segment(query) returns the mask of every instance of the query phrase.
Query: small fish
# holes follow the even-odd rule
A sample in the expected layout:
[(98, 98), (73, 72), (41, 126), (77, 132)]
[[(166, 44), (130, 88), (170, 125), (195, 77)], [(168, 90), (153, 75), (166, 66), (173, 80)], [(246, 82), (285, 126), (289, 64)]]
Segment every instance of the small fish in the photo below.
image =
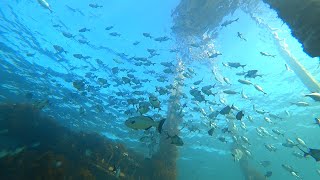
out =
[(226, 64), (230, 67), (235, 68), (241, 67), (243, 68), (247, 65), (241, 65), (240, 63), (236, 62), (229, 62)]
[(242, 84), (248, 85), (252, 85), (252, 82), (248, 81), (249, 80), (238, 79), (238, 82)]
[(208, 133), (211, 137), (213, 135), (215, 128), (213, 126), (209, 131), (208, 129)]
[(245, 78), (251, 78), (262, 77), (262, 75), (259, 75), (257, 74), (258, 70), (250, 70), (246, 72), (245, 73), (244, 79)]
[(162, 127), (166, 119), (162, 119), (162, 120), (158, 122), (153, 120), (151, 117), (145, 116), (135, 116), (130, 118), (125, 121), (125, 125), (130, 128), (137, 130), (147, 130), (151, 128), (152, 127), (157, 127), (158, 132), (161, 133), (162, 131)]
[(137, 41), (136, 41), (132, 44), (135, 46), (139, 44), (141, 42)]
[(68, 53), (68, 52), (64, 50), (64, 48), (58, 45), (53, 45), (53, 46), (56, 51), (56, 53), (62, 53), (62, 52), (66, 54)]
[(119, 36), (117, 37), (119, 37), (122, 35), (116, 32), (112, 32), (108, 34), (115, 37)]
[(228, 143), (225, 137), (220, 136), (218, 139), (220, 141), (224, 143)]
[(103, 6), (96, 4), (90, 4), (88, 5), (92, 8), (102, 8)]
[(38, 1), (42, 7), (46, 8), (47, 9), (52, 13), (52, 10), (49, 4), (46, 0), (38, 0)]
[(196, 81), (192, 84), (197, 85), (198, 85), (203, 82), (203, 79), (201, 80)]
[(162, 36), (164, 37), (160, 37), (153, 39), (156, 41), (161, 42), (168, 41), (170, 38), (166, 36)]
[(225, 77), (223, 77), (224, 82), (225, 82), (230, 85), (231, 85), (231, 84), (229, 79)]
[(219, 53), (215, 53), (211, 54), (207, 53), (209, 59), (210, 58), (215, 58), (223, 54)]
[(223, 115), (226, 115), (230, 113), (232, 109), (232, 107), (228, 106), (224, 107), (222, 110), (221, 109), (219, 113)]
[(143, 33), (143, 36), (151, 39), (154, 38), (149, 34), (151, 33)]
[(278, 135), (284, 136), (284, 133), (280, 132), (279, 130), (273, 129), (272, 128), (272, 132)]
[(306, 143), (300, 138), (296, 138), (296, 140), (301, 146), (306, 147), (307, 147)]
[(113, 26), (109, 26), (104, 29), (107, 30), (107, 31), (113, 29), (115, 27)]
[(245, 41), (248, 41), (243, 37), (242, 33), (238, 32), (237, 31), (237, 36), (241, 39)]
[(293, 72), (287, 64), (285, 64), (285, 67), (287, 71), (292, 72)]
[(75, 36), (68, 32), (62, 32), (63, 36), (67, 38), (71, 38), (75, 37)]
[(303, 107), (309, 106), (309, 103), (300, 101), (301, 102), (293, 102), (290, 104), (298, 106)]
[(233, 95), (234, 94), (238, 94), (238, 92), (231, 90), (224, 90), (223, 92), (226, 94)]
[(260, 85), (255, 84), (254, 86), (256, 90), (257, 90), (265, 94), (268, 94), (261, 88), (263, 87), (258, 86)]
[(84, 28), (83, 28), (78, 31), (80, 32), (86, 32), (90, 31), (90, 29)]
[(236, 119), (239, 120), (241, 120), (242, 119), (244, 115), (243, 111), (239, 111), (236, 115)]
[(259, 53), (263, 56), (270, 57), (276, 58), (274, 57), (277, 55), (272, 55), (268, 53), (262, 52)]

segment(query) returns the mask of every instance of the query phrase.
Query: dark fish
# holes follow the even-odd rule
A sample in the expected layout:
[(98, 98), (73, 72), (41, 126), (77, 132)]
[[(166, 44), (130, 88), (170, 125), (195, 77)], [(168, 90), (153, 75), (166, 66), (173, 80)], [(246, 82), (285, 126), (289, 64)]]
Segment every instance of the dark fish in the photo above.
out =
[(64, 50), (64, 48), (58, 45), (53, 45), (53, 46), (57, 53), (62, 53), (63, 51), (66, 55), (68, 52)]
[(109, 26), (104, 29), (106, 30), (110, 30), (115, 26)]
[(259, 53), (263, 56), (271, 57), (275, 58), (276, 55), (272, 55), (268, 53), (262, 52)]
[(219, 55), (223, 55), (220, 53), (214, 53), (210, 55), (211, 54), (207, 53), (209, 59), (210, 58), (215, 58), (219, 56)]
[(244, 115), (243, 111), (239, 111), (236, 115), (236, 119), (239, 120), (241, 120), (242, 119)]
[(162, 36), (164, 37), (160, 37), (153, 39), (156, 41), (161, 42), (168, 41), (170, 38), (166, 36)]
[(116, 32), (113, 32), (108, 34), (115, 37), (117, 36), (121, 36), (122, 35)]
[(230, 67), (236, 68), (241, 67), (243, 68), (247, 65), (241, 65), (240, 63), (236, 62), (227, 62), (227, 65)]
[(85, 57), (81, 54), (73, 54), (74, 57), (78, 59), (81, 59)]
[(143, 36), (150, 38), (151, 38), (153, 37), (149, 34), (151, 33), (143, 33)]
[(265, 177), (268, 178), (272, 176), (272, 172), (271, 171), (267, 171), (269, 172), (266, 172)]
[(242, 33), (238, 32), (237, 31), (237, 36), (241, 39), (245, 41), (248, 41), (243, 37)]
[(319, 125), (320, 127), (320, 118), (315, 118), (315, 124)]
[(90, 31), (90, 29), (84, 28), (83, 28), (78, 31), (80, 32), (85, 32)]
[(88, 43), (90, 42), (85, 39), (79, 39), (78, 42), (82, 44), (90, 44)]
[(67, 32), (62, 32), (63, 36), (65, 36), (67, 38), (73, 38), (74, 37), (71, 33)]
[(262, 77), (262, 75), (259, 75), (257, 74), (258, 70), (251, 70), (247, 71), (244, 77), (247, 78), (255, 78), (259, 76), (260, 77)]
[(231, 132), (227, 127), (220, 130), (222, 131), (220, 132), (225, 133), (231, 133)]
[(232, 108), (233, 107), (227, 106), (223, 108), (219, 113), (223, 115), (226, 115), (230, 113)]
[(132, 44), (136, 46), (137, 45), (141, 42), (138, 41), (136, 41)]
[(90, 4), (88, 5), (92, 8), (102, 8), (103, 6), (96, 4)]
[(240, 19), (238, 18), (234, 20), (228, 20), (221, 24), (223, 25), (220, 26), (226, 27), (234, 22), (238, 21)]
[(227, 143), (227, 139), (226, 141), (225, 137), (220, 136), (218, 139), (222, 142), (225, 143)]
[(212, 136), (214, 132), (215, 129), (213, 128), (211, 128), (208, 132), (209, 135)]
[(315, 149), (309, 148), (309, 152), (306, 152), (299, 147), (298, 148), (304, 153), (304, 157), (310, 156), (314, 158), (316, 161), (316, 162), (320, 161), (320, 149)]

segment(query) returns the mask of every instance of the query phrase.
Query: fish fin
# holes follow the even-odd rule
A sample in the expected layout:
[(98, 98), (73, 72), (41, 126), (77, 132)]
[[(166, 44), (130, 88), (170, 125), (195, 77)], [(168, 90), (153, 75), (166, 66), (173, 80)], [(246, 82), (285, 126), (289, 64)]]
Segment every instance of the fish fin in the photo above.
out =
[(149, 127), (144, 130), (149, 130), (152, 126)]
[(166, 120), (165, 118), (163, 119), (162, 119), (159, 123), (157, 128), (159, 133), (161, 134), (163, 125)]
[(308, 157), (306, 156), (311, 155), (307, 152), (306, 152), (303, 150), (298, 146), (297, 147), (304, 153), (304, 157)]

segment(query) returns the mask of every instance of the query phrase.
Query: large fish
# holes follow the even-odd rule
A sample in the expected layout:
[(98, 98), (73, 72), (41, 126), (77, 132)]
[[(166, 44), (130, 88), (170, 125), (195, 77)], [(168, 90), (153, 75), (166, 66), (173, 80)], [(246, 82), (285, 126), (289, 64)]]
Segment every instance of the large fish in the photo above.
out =
[(161, 121), (154, 121), (151, 117), (145, 116), (135, 116), (130, 118), (125, 121), (125, 125), (130, 128), (137, 130), (147, 130), (151, 128), (152, 127), (156, 127), (159, 133), (161, 133), (162, 129), (162, 127), (166, 119), (162, 119)]
[(298, 146), (297, 147), (304, 153), (304, 157), (310, 156), (313, 157), (318, 163), (320, 160), (320, 149), (313, 149), (309, 148), (309, 152), (306, 152), (303, 150)]

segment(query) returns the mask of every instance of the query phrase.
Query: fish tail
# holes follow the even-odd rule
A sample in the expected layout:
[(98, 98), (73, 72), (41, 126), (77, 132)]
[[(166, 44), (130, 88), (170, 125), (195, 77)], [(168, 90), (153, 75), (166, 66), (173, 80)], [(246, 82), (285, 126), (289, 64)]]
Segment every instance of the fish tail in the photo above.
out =
[(307, 152), (306, 152), (303, 150), (298, 146), (297, 147), (304, 153), (304, 157), (308, 157), (306, 156), (311, 155)]

